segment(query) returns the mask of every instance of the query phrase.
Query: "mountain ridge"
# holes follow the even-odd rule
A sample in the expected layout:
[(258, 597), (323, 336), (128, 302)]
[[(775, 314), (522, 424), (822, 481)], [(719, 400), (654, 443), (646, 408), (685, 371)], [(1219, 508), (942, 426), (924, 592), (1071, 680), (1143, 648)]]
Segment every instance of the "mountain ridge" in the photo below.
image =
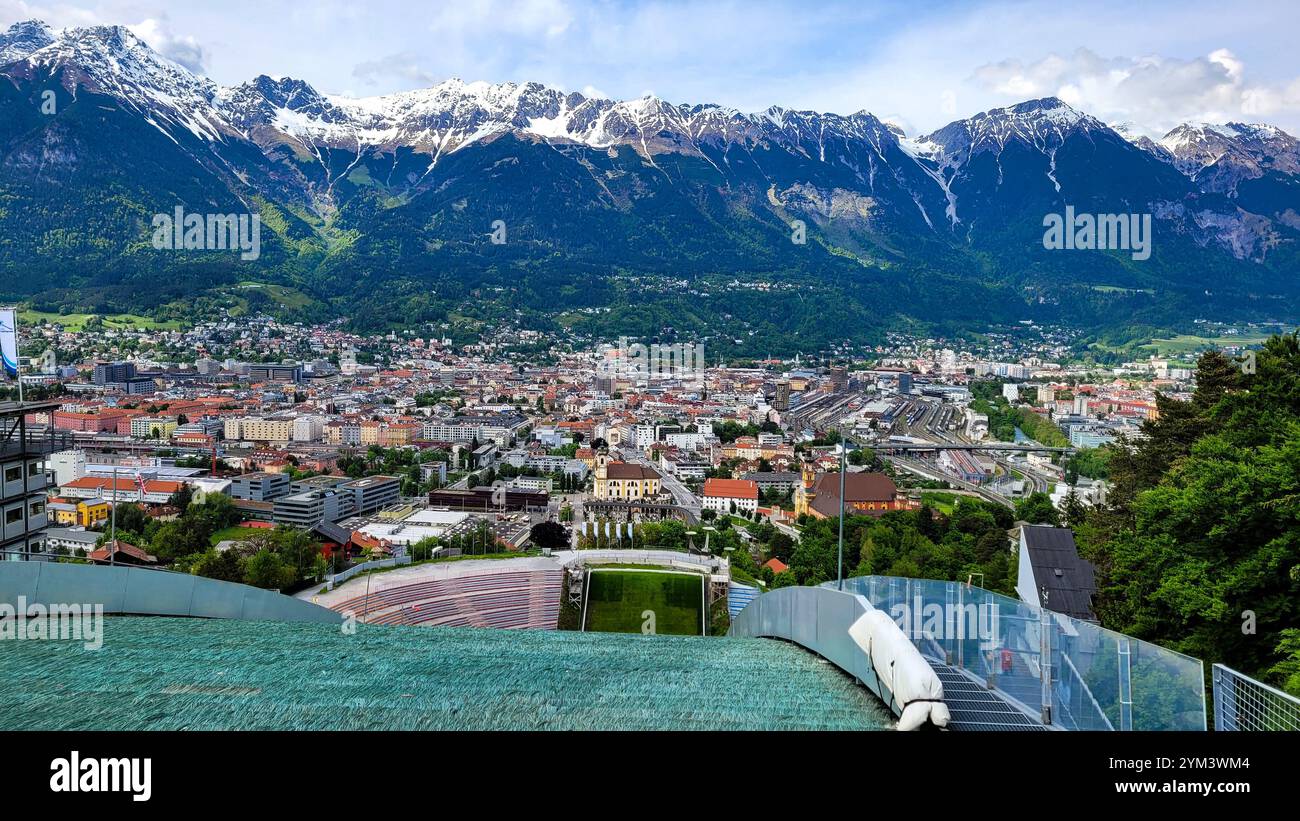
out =
[[(864, 110), (846, 116), (774, 107), (750, 114), (711, 104), (672, 104), (651, 95), (627, 102), (593, 98), (536, 84), (446, 81), (427, 89), (356, 99), (321, 94), (304, 80), (263, 75), (234, 87), (222, 87), (158, 55), (122, 26), (55, 31), (34, 21), (0, 32), (0, 105), (10, 124), (0, 128), (0, 194), (15, 206), (0, 214), (14, 238), (0, 245), (0, 272), (30, 265), (46, 273), (2, 288), (9, 296), (30, 296), (37, 285), (74, 300), (78, 291), (120, 303), (126, 282), (197, 270), (204, 294), (247, 279), (281, 284), (335, 314), (358, 296), (343, 270), (397, 287), (404, 300), (447, 302), (501, 276), (501, 266), (528, 271), (556, 287), (576, 271), (606, 269), (605, 277), (746, 274), (831, 287), (852, 301), (854, 289), (878, 293), (884, 315), (862, 320), (874, 328), (917, 318), (899, 298), (919, 287), (898, 277), (935, 278), (1000, 295), (1002, 316), (1030, 310), (1083, 322), (1108, 314), (1090, 286), (1157, 292), (1172, 306), (1223, 301), (1227, 310), (1294, 310), (1296, 242), (1300, 235), (1300, 153), (1292, 136), (1265, 124), (1175, 129), (1156, 142), (1110, 126), (1052, 96), (992, 109), (913, 138)], [(149, 213), (167, 212), (179, 201), (194, 210), (257, 209), (272, 232), (265, 261), (253, 268), (215, 259), (149, 258), (140, 248)], [(1159, 227), (1156, 261), (1147, 267), (1104, 253), (1089, 258), (1041, 253), (1041, 218), (1068, 205), (1097, 213), (1153, 212)], [(64, 195), (97, 177), (111, 177), (119, 194), (108, 214), (87, 215)], [(518, 244), (502, 249), (483, 244), (493, 217), (504, 220)], [(60, 95), (58, 116), (42, 117), (28, 107), (52, 87)], [(806, 223), (813, 238), (806, 251), (789, 239), (796, 220)], [(105, 266), (95, 275), (60, 270), (69, 267)], [(589, 293), (607, 293), (609, 284), (588, 280)], [(1166, 314), (1159, 306), (1138, 304), (1139, 313)], [(51, 252), (52, 237), (76, 247)]]

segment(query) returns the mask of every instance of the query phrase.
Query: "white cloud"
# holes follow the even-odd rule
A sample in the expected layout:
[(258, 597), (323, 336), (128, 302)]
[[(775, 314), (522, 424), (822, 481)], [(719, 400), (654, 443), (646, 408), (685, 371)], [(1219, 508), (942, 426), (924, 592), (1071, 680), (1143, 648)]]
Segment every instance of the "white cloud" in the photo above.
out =
[(1203, 56), (1185, 59), (1154, 55), (1135, 57), (1104, 57), (1082, 47), (1066, 55), (1054, 54), (1028, 62), (1013, 58), (979, 66), (972, 75), (976, 85), (1012, 100), (1053, 95), (1106, 121), (1132, 121), (1155, 137), (1185, 121), (1221, 122), (1300, 112), (1300, 97), (1296, 93), (1297, 81), (1280, 85), (1251, 82), (1245, 62), (1223, 47)]
[(923, 133), (995, 106), (1053, 93), (1107, 121), (1130, 121), (1154, 133), (1188, 119), (1267, 121), (1300, 133), (1300, 78), (1291, 43), (1300, 27), (1300, 5), (1291, 0), (1235, 0), (1230, 9), (1219, 0), (1097, 0), (1071, 6), (1040, 0), (974, 0), (968, 3), (917, 4), (900, 0), (828, 0), (812, 4), (799, 0), (601, 0), (459, 0), (434, 4), (405, 0), (314, 0), (224, 0), (219, 4), (176, 4), (161, 0), (0, 0), (0, 24), (38, 17), (56, 27), (136, 21), (142, 36), (179, 63), (202, 67), (218, 82), (236, 85), (259, 73), (294, 76), (327, 93), (384, 93), (430, 85), (456, 75), (466, 80), (536, 82), (629, 100), (648, 87), (673, 103), (715, 103), (755, 112), (773, 105), (846, 114), (856, 111), (885, 112)]
[(161, 55), (196, 73), (206, 73), (207, 56), (205, 50), (194, 37), (178, 35), (173, 32), (165, 16), (160, 18), (148, 18), (139, 23), (128, 25), (127, 28), (147, 43)]
[(421, 67), (418, 56), (408, 53), (388, 55), (380, 59), (357, 64), (353, 70), (353, 76), (370, 86), (377, 85), (381, 78), (399, 78), (404, 81), (420, 86), (432, 86), (440, 80)]
[(463, 0), (440, 6), (429, 23), (429, 29), (437, 35), (460, 36), (497, 35), (507, 34), (553, 38), (562, 35), (573, 21), (573, 14), (565, 0)]
[[(79, 8), (63, 3), (47, 5), (16, 0), (0, 0), (0, 27), (6, 27), (18, 21), (40, 20), (57, 29), (106, 25), (123, 25), (147, 43), (158, 53), (196, 73), (206, 73), (208, 53), (195, 37), (175, 34), (165, 11), (149, 12), (141, 20), (138, 7), (128, 18), (103, 13), (98, 7), (94, 9)], [(136, 23), (126, 22), (138, 18)]]
[(102, 20), (96, 12), (86, 9), (81, 9), (64, 4), (51, 5), (24, 2), (24, 0), (0, 0), (0, 26), (5, 28), (14, 23), (31, 20), (40, 20), (57, 29), (67, 27), (96, 25), (103, 24)]
[(956, 93), (950, 89), (944, 89), (939, 96), (939, 110), (946, 116), (955, 116), (957, 113), (957, 102)]

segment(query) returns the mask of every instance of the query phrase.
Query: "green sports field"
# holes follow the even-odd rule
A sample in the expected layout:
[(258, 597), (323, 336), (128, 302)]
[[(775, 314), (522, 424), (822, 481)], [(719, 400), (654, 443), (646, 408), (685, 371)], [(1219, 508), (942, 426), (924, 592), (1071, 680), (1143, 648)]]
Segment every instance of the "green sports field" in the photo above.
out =
[(701, 635), (703, 578), (700, 574), (594, 569), (590, 574), (586, 607), (585, 630), (599, 632), (642, 633), (647, 631), (642, 627), (651, 621), (646, 611), (653, 612), (653, 633), (660, 635)]

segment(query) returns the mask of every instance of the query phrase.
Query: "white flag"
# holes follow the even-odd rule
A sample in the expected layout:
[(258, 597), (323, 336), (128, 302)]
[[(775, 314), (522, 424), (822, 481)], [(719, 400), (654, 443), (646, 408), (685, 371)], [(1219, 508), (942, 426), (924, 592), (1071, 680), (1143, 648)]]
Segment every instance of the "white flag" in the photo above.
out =
[(18, 373), (18, 351), (16, 331), (16, 310), (12, 308), (2, 308), (0, 312), (0, 361), (2, 361), (4, 371), (8, 376), (17, 377)]

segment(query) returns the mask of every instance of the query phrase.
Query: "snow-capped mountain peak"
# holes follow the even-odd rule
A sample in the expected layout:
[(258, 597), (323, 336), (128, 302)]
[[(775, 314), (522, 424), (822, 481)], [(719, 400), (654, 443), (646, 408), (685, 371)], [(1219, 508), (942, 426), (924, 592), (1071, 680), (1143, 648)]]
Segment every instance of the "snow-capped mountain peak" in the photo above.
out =
[(1149, 136), (1137, 125), (1131, 122), (1117, 122), (1108, 124), (1112, 130), (1135, 146), (1165, 162), (1173, 162), (1173, 155), (1167, 148), (1154, 140)]
[(1230, 122), (1225, 124), (1202, 123), (1181, 125), (1168, 132), (1158, 143), (1169, 152), (1175, 167), (1194, 179), (1202, 179), (1216, 191), (1233, 192), (1242, 180), (1258, 178), (1271, 171), (1292, 175), (1300, 174), (1300, 141), (1291, 135), (1271, 125)]
[(0, 65), (8, 64), (53, 43), (55, 38), (53, 30), (45, 23), (33, 20), (14, 24), (6, 31), (0, 34)]
[(1075, 109), (1056, 97), (1046, 97), (990, 110), (950, 124), (910, 143), (911, 150), (921, 155), (932, 157), (941, 165), (951, 168), (961, 167), (973, 156), (986, 152), (1000, 155), (1009, 143), (1016, 142), (1032, 147), (1046, 154), (1052, 154), (1070, 136), (1081, 133), (1111, 132), (1103, 122)]
[(28, 74), (34, 71), (64, 72), (65, 84), (84, 85), (96, 91), (112, 95), (126, 105), (141, 112), (150, 122), (174, 139), (168, 126), (179, 125), (201, 139), (220, 140), (224, 125), (211, 106), (218, 89), (214, 83), (159, 55), (147, 43), (124, 26), (99, 26), (66, 29), (56, 32), (20, 23), (29, 44), (45, 41), (43, 46), (23, 53), (3, 67), (5, 71)]

